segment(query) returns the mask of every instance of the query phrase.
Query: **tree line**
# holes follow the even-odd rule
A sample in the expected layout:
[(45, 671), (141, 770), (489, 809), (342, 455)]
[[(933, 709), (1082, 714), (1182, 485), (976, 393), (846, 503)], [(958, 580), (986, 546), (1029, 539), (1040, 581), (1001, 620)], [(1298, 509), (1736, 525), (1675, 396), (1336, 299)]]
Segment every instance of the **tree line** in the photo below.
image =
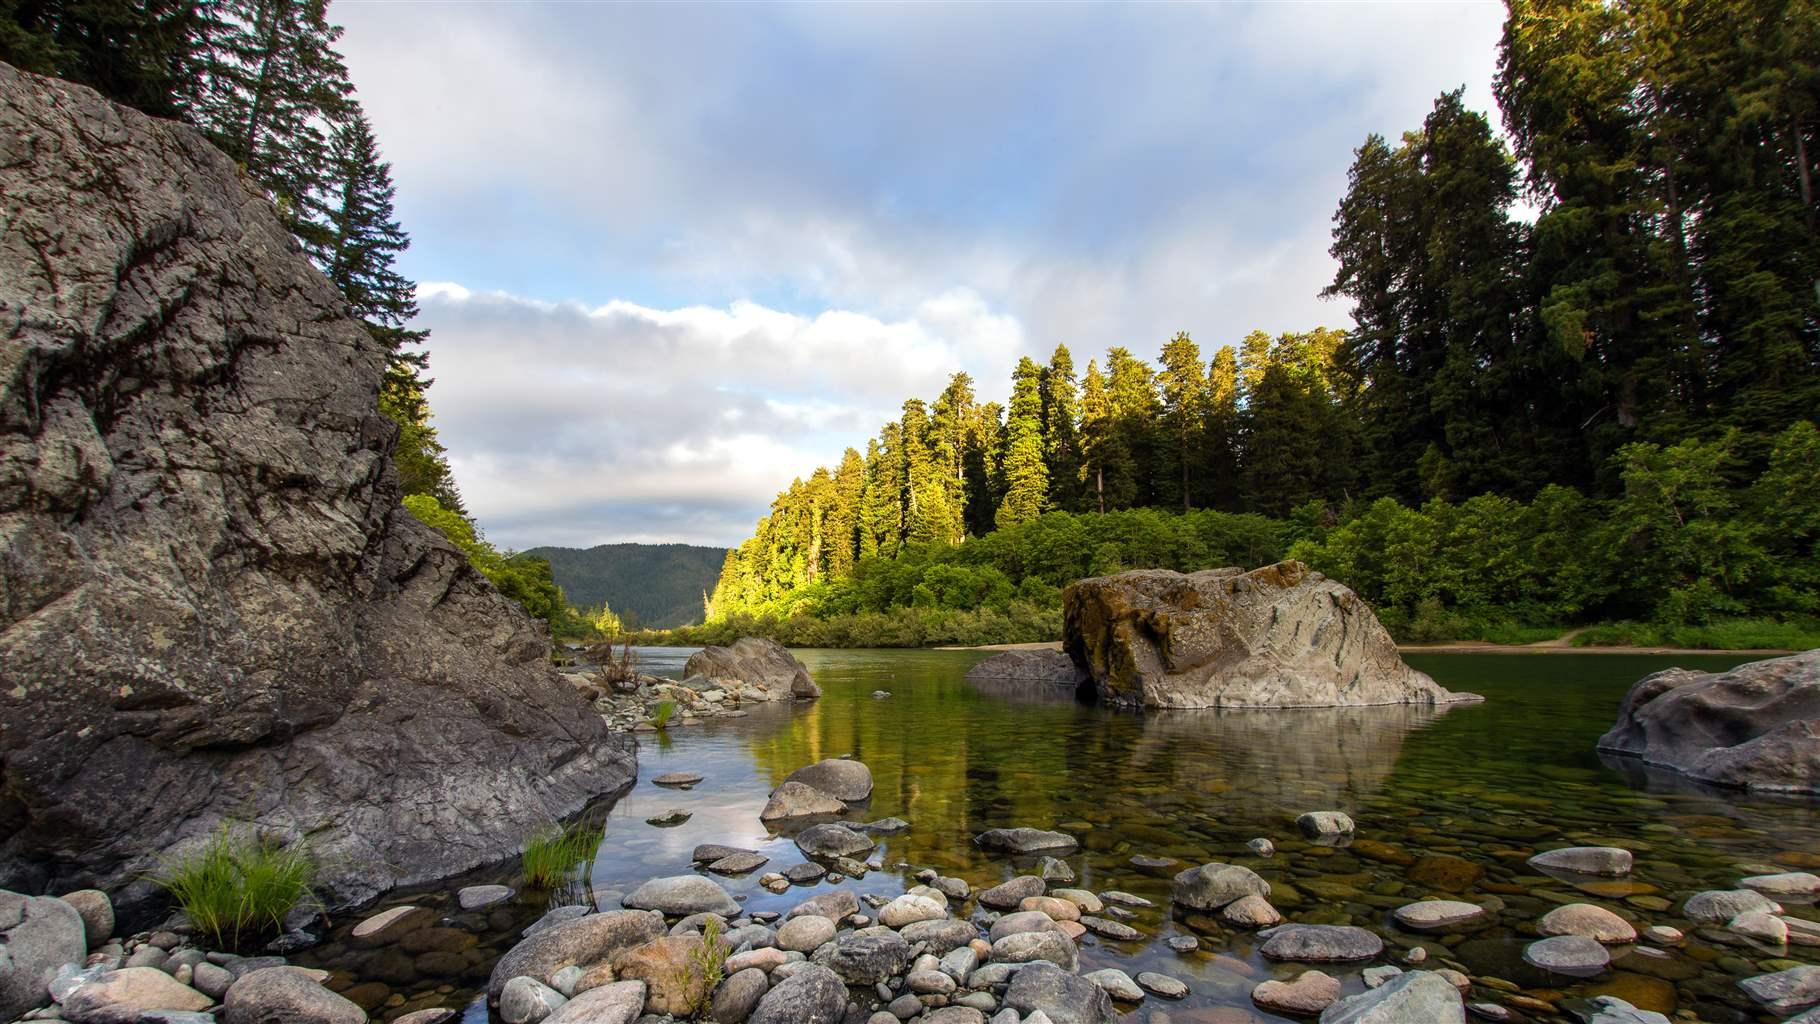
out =
[[(863, 563), (937, 545), (970, 547), (1053, 512), (1100, 514), (1140, 508), (1251, 513), (1341, 532), (1376, 509), (1466, 508), (1482, 496), (1529, 508), (1577, 495), (1594, 530), (1637, 502), (1638, 459), (1707, 457), (1710, 485), (1737, 511), (1772, 464), (1805, 470), (1808, 490), (1820, 479), (1798, 427), (1820, 411), (1820, 207), (1812, 185), (1820, 122), (1820, 11), (1812, 0), (1684, 4), (1659, 0), (1510, 0), (1494, 86), (1509, 143), (1455, 91), (1440, 95), (1422, 124), (1393, 142), (1372, 134), (1357, 148), (1331, 230), (1336, 273), (1323, 294), (1350, 300), (1354, 329), (1250, 335), (1206, 358), (1186, 332), (1167, 341), (1153, 365), (1116, 346), (1077, 377), (1069, 348), (1059, 345), (1045, 366), (1025, 357), (1013, 369), (1009, 408), (978, 402), (964, 373), (931, 402), (912, 398), (869, 444), (783, 491), (749, 540), (730, 552), (707, 610), (710, 622), (804, 606), (791, 595), (855, 577)], [(1673, 600), (1613, 592), (1548, 617), (1632, 614), (1681, 623), (1750, 612), (1813, 614), (1812, 579), (1761, 592), (1740, 575), (1709, 566), (1699, 588), (1680, 579)], [(1811, 532), (1751, 543), (1767, 557), (1813, 558)], [(1639, 554), (1645, 534), (1629, 533), (1621, 550)]]
[(575, 616), (552, 579), (548, 564), (494, 549), (468, 516), (429, 411), (428, 332), (410, 327), (417, 313), (414, 284), (395, 268), (411, 241), (395, 216), (393, 176), (335, 45), (342, 31), (328, 19), (328, 0), (0, 0), (0, 59), (24, 70), (74, 81), (153, 116), (184, 121), (201, 130), (273, 202), (274, 210), (318, 269), (339, 289), (350, 311), (388, 352), (378, 407), (399, 429), (393, 456), (408, 509), (467, 552), (475, 566), (507, 594), (558, 629), (569, 628)]

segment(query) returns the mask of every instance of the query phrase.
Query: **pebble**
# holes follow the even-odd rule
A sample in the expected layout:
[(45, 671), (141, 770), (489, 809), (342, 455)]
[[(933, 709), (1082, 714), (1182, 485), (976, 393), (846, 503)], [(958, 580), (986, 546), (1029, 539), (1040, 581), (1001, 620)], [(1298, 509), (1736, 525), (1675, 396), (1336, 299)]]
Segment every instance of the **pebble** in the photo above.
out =
[(1481, 922), (1486, 916), (1485, 910), (1478, 905), (1454, 900), (1425, 900), (1399, 907), (1393, 914), (1394, 919), (1404, 929), (1420, 932), (1447, 932), (1468, 924)]
[(687, 788), (703, 782), (704, 776), (699, 773), (688, 771), (671, 771), (656, 776), (651, 780), (655, 785)]
[(1610, 961), (1610, 955), (1598, 941), (1584, 936), (1569, 935), (1546, 938), (1529, 944), (1523, 951), (1523, 960), (1544, 971), (1575, 976), (1589, 976), (1604, 970)]
[(1107, 968), (1083, 975), (1083, 977), (1095, 983), (1115, 1000), (1131, 1003), (1140, 1002), (1144, 997), (1144, 990), (1124, 971), (1114, 968)]
[(1184, 999), (1189, 993), (1189, 987), (1183, 982), (1171, 976), (1146, 971), (1138, 974), (1135, 979), (1136, 983), (1146, 991), (1164, 998), (1173, 999)]
[(1634, 941), (1637, 936), (1634, 926), (1610, 910), (1589, 903), (1574, 903), (1554, 908), (1539, 921), (1538, 930), (1544, 936), (1583, 936), (1607, 944), (1626, 944)]
[(461, 888), (457, 893), (457, 899), (461, 909), (469, 911), (485, 908), (508, 900), (515, 894), (511, 888), (501, 885), (481, 885)]

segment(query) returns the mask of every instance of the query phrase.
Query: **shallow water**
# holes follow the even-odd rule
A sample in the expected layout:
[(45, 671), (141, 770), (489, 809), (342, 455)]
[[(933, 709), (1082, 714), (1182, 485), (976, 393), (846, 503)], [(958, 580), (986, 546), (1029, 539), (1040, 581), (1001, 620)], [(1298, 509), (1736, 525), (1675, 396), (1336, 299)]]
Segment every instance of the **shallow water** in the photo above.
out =
[[(1216, 860), (1249, 865), (1274, 884), (1273, 902), (1293, 922), (1363, 924), (1387, 937), (1386, 963), (1416, 943), (1475, 977), (1501, 979), (1557, 1007), (1606, 991), (1672, 1015), (1683, 1010), (1715, 1023), (1759, 1020), (1735, 980), (1791, 961), (1820, 962), (1820, 948), (1759, 949), (1709, 940), (1675, 915), (1683, 897), (1702, 888), (1731, 888), (1742, 874), (1820, 867), (1820, 802), (1717, 793), (1601, 759), (1592, 749), (1631, 682), (1671, 663), (1716, 670), (1745, 658), (1606, 655), (1411, 655), (1409, 661), (1452, 689), (1483, 693), (1487, 702), (1434, 711), (1407, 708), (1130, 714), (1046, 699), (1026, 690), (982, 691), (962, 678), (981, 653), (928, 651), (799, 651), (825, 692), (816, 703), (756, 707), (747, 718), (671, 727), (667, 736), (642, 736), (638, 785), (609, 811), (588, 885), (471, 914), (452, 911), (455, 885), (513, 878), (508, 865), (428, 892), (398, 893), (378, 905), (430, 905), (479, 943), (435, 957), (395, 949), (357, 950), (338, 939), (295, 959), (337, 969), (336, 983), (384, 1019), (429, 1005), (470, 1005), (497, 955), (551, 903), (591, 898), (604, 909), (648, 877), (689, 872), (692, 848), (707, 841), (757, 849), (772, 861), (746, 878), (718, 879), (751, 909), (785, 910), (829, 883), (768, 894), (757, 877), (803, 860), (788, 837), (770, 835), (757, 819), (769, 790), (798, 766), (849, 753), (870, 765), (876, 790), (857, 820), (902, 816), (911, 831), (879, 839), (884, 871), (838, 884), (895, 896), (923, 866), (966, 879), (977, 890), (1021, 873), (1017, 865), (975, 850), (971, 836), (990, 827), (1026, 825), (1074, 832), (1084, 847), (1068, 859), (1085, 889), (1123, 889), (1158, 902), (1129, 922), (1147, 935), (1142, 943), (1083, 939), (1081, 969), (1157, 970), (1186, 980), (1193, 994), (1181, 1003), (1150, 999), (1127, 1019), (1207, 1024), (1280, 1019), (1253, 1007), (1248, 994), (1255, 982), (1305, 970), (1260, 959), (1253, 934), (1168, 915), (1169, 877), (1183, 866)], [(1572, 901), (1597, 902), (1645, 925), (1667, 923), (1690, 931), (1688, 944), (1663, 959), (1617, 949), (1613, 968), (1589, 980), (1545, 976), (1520, 962), (1541, 914)], [(1638, 855), (1630, 884), (1581, 887), (1534, 873), (1523, 860), (1538, 849), (1583, 844), (1623, 845)], [(1432, 894), (1494, 906), (1494, 924), (1456, 936), (1408, 936), (1389, 923), (1389, 910)], [(1293, 819), (1314, 809), (1344, 809), (1357, 820), (1360, 845), (1336, 850), (1299, 839)], [(645, 670), (677, 676), (688, 650), (641, 651)], [(664, 790), (643, 780), (683, 768), (707, 777), (691, 791)], [(658, 829), (644, 820), (673, 806), (693, 814), (684, 825)], [(1356, 992), (1364, 964), (1322, 967)], [(1196, 934), (1202, 950), (1181, 956), (1164, 944), (1174, 934)], [(1277, 843), (1274, 858), (1252, 857), (1244, 844), (1261, 835)], [(1523, 1005), (1495, 987), (1477, 986), (1469, 999)], [(1181, 862), (1152, 870), (1132, 865), (1134, 854)], [(1569, 1019), (1535, 1007), (1516, 1019)], [(337, 937), (363, 915), (337, 922)]]

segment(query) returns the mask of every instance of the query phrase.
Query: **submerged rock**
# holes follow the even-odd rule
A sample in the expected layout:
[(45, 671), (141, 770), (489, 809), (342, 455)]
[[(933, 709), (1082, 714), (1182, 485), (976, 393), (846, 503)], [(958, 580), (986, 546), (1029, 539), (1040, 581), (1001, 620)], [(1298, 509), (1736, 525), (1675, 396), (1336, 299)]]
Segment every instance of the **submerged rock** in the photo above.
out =
[(759, 816), (762, 822), (786, 821), (790, 819), (832, 816), (844, 813), (846, 809), (844, 802), (834, 796), (801, 782), (786, 781), (771, 792), (768, 801)]
[(1630, 874), (1635, 859), (1628, 850), (1614, 847), (1569, 847), (1544, 852), (1530, 857), (1527, 863), (1531, 866), (1544, 871), (1611, 877), (1621, 877)]
[(830, 758), (798, 769), (787, 776), (785, 783), (801, 783), (844, 802), (857, 802), (866, 800), (873, 790), (873, 780), (869, 768), (862, 762), (848, 758)]
[(1068, 694), (1091, 678), (1085, 669), (1079, 665), (1064, 651), (1051, 649), (1008, 651), (986, 659), (973, 666), (965, 675), (968, 680), (978, 682), (1011, 682), (1049, 684)]
[(1258, 951), (1268, 959), (1304, 962), (1340, 962), (1371, 959), (1383, 951), (1383, 942), (1375, 933), (1354, 926), (1286, 924), (1258, 933), (1266, 940)]
[(783, 646), (768, 638), (745, 637), (728, 646), (709, 646), (691, 656), (684, 666), (684, 677), (702, 676), (718, 680), (733, 680), (740, 684), (742, 694), (761, 700), (809, 699), (820, 696), (820, 690), (802, 663)]
[(1598, 749), (1716, 784), (1783, 792), (1820, 793), (1820, 649), (1795, 655), (1749, 663), (1720, 674), (1675, 668), (1652, 674), (1635, 684), (1623, 700), (1616, 725), (1598, 741)]
[(1395, 704), (1436, 704), (1479, 699), (1446, 690), (1402, 661), (1391, 638), (1364, 602), (1350, 590), (1297, 562), (1289, 561), (1251, 571), (1221, 569), (1185, 574), (1164, 570), (1143, 570), (1078, 581), (1064, 592), (1065, 647), (1073, 660), (1086, 666), (1103, 700), (1116, 705), (1167, 708), (1238, 707), (1311, 707)]
[(1459, 991), (1450, 983), (1431, 971), (1413, 971), (1398, 976), (1379, 986), (1335, 1003), (1320, 1015), (1320, 1024), (1463, 1024), (1465, 1017), (1463, 1001)]
[(1025, 827), (992, 829), (976, 835), (974, 841), (980, 848), (1019, 855), (1041, 853), (1069, 853), (1079, 846), (1075, 838), (1064, 833)]
[(1246, 867), (1219, 863), (1210, 863), (1181, 871), (1173, 879), (1172, 899), (1175, 904), (1188, 909), (1207, 911), (1217, 910), (1245, 896), (1255, 896), (1267, 899), (1270, 893), (1270, 884)]
[(51, 892), (92, 885), (115, 893), (230, 818), (275, 838), (308, 837), (321, 873), (314, 892), (333, 909), (510, 856), (523, 835), (633, 781), (634, 744), (614, 733), (552, 666), (543, 627), (491, 585), (456, 548), (405, 510), (390, 456), (397, 430), (376, 408), (387, 352), (304, 255), (264, 194), (197, 130), (108, 102), (89, 89), (0, 66), (0, 186), (7, 225), (0, 247), (0, 302), (9, 322), (0, 386), (0, 509), (6, 557), (0, 559), (0, 720), (1, 791), (0, 884)]

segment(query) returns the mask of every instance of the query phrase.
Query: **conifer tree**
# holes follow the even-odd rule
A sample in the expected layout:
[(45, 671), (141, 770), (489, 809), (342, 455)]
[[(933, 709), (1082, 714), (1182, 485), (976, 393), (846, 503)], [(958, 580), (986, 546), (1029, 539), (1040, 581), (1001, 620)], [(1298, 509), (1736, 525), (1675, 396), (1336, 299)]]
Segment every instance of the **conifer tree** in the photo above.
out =
[(843, 578), (851, 572), (860, 554), (860, 527), (867, 477), (865, 460), (856, 449), (848, 447), (833, 476), (833, 506), (828, 516), (826, 528), (827, 542), (825, 561), (828, 575), (834, 578)]
[(1162, 404), (1159, 454), (1175, 471), (1168, 474), (1166, 488), (1162, 475), (1158, 479), (1159, 497), (1174, 491), (1172, 504), (1178, 502), (1185, 511), (1193, 508), (1197, 485), (1196, 476), (1202, 462), (1210, 395), (1198, 347), (1186, 332), (1179, 332), (1162, 350), (1160, 381)]
[(1102, 512), (1128, 507), (1135, 496), (1136, 488), (1131, 465), (1131, 457), (1106, 380), (1095, 361), (1090, 361), (1082, 382), (1081, 409), (1082, 478), (1088, 510)]
[(1058, 344), (1043, 372), (1041, 389), (1045, 464), (1050, 483), (1049, 506), (1066, 511), (1078, 511), (1080, 507), (1080, 475), (1081, 455), (1079, 431), (1080, 404), (1071, 353), (1065, 345)]
[(877, 441), (869, 443), (867, 457), (867, 483), (862, 509), (862, 557), (876, 554), (894, 558), (901, 548), (904, 535), (904, 511), (906, 503), (906, 464), (901, 428), (897, 422), (885, 424)]
[(1114, 347), (1107, 352), (1106, 397), (1123, 458), (1107, 460), (1108, 482), (1108, 508), (1142, 507), (1157, 502), (1157, 478), (1172, 479), (1169, 470), (1161, 467), (1157, 455), (1161, 406), (1153, 368), (1122, 347)]
[(1239, 480), (1240, 424), (1237, 357), (1234, 349), (1228, 345), (1216, 351), (1208, 372), (1208, 400), (1204, 427), (1205, 445), (1203, 451), (1202, 474), (1206, 484), (1202, 499), (1205, 504), (1226, 511), (1236, 511), (1240, 506)]
[(1019, 360), (1014, 373), (1011, 401), (1006, 424), (1006, 441), (1003, 471), (1005, 495), (997, 510), (996, 525), (1001, 529), (1033, 520), (1046, 511), (1049, 491), (1048, 474), (1043, 455), (1041, 383), (1043, 371), (1032, 359), (1024, 357)]
[(214, 18), (211, 0), (0, 0), (0, 60), (26, 71), (58, 77), (91, 87), (107, 97), (158, 118), (183, 117), (199, 93)]

